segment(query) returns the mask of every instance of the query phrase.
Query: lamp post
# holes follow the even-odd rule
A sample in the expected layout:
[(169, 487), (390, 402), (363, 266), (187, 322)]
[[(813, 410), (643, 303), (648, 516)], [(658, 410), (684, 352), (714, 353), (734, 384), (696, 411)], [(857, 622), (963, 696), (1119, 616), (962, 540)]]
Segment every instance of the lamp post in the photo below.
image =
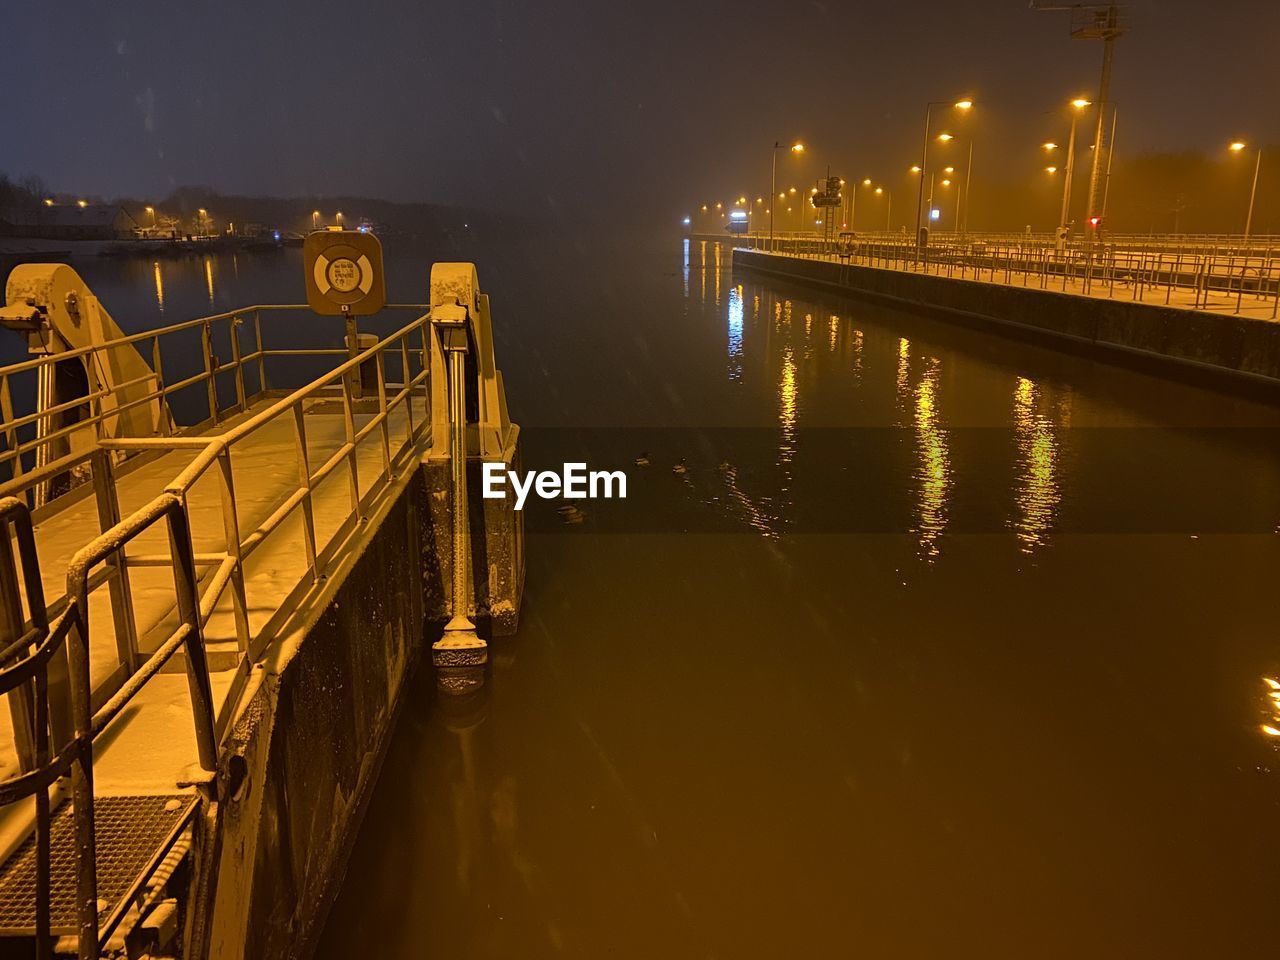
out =
[[(952, 233), (958, 232), (958, 227), (960, 215), (960, 189), (958, 183), (956, 185), (956, 193), (954, 205), (955, 213), (955, 218)], [(940, 183), (941, 187), (945, 189), (949, 188), (953, 186), (953, 180), (946, 176)]]
[[(1044, 168), (1045, 173), (1049, 175), (1050, 178), (1054, 177), (1058, 172), (1058, 166), (1050, 164)], [(1046, 149), (1056, 149), (1057, 144), (1045, 144)], [(1028, 224), (1028, 231), (1030, 231), (1030, 227)]]
[[(920, 231), (921, 223), (921, 215), (924, 199), (924, 182), (927, 169), (927, 153), (930, 140), (930, 131), (932, 108), (936, 106), (946, 106), (949, 101), (932, 101), (926, 104), (926, 111), (920, 163), (920, 181), (918, 187), (916, 215), (916, 239), (917, 251), (921, 246), (922, 235)], [(966, 98), (955, 102), (951, 104), (953, 108), (965, 112), (973, 108), (973, 100)]]
[(885, 233), (891, 232), (891, 223), (890, 219), (891, 213), (891, 192), (882, 186), (875, 186), (874, 193), (878, 196), (884, 195), (886, 202), (886, 224)]
[[(1069, 103), (1073, 109), (1066, 154), (1063, 192), (1058, 233), (1059, 243), (1064, 242), (1068, 234), (1070, 225), (1069, 212), (1071, 193), (1073, 182), (1075, 149), (1077, 125), (1080, 112), (1091, 105), (1091, 100), (1079, 97)], [(1049, 142), (1044, 145), (1046, 150), (1051, 151), (1056, 148), (1056, 144)]]
[[(1260, 146), (1256, 152), (1255, 168), (1252, 183), (1243, 240), (1247, 245), (1251, 232), (1251, 226), (1256, 196), (1256, 192), (1259, 176), (1262, 151)], [(1229, 144), (1229, 149), (1233, 152), (1238, 153), (1246, 149), (1246, 143), (1238, 140)]]
[[(781, 142), (775, 140), (771, 152), (771, 197), (776, 191), (776, 160), (777, 150), (782, 147)], [(771, 203), (769, 217), (769, 249), (773, 250), (773, 224), (772, 205)], [(801, 154), (805, 150), (803, 143), (798, 141), (790, 146), (789, 150), (794, 154)]]
[[(146, 206), (145, 211), (151, 215), (153, 231), (157, 226), (157, 216), (155, 208), (152, 206)], [(84, 207), (84, 202), (80, 200), (80, 205)]]
[(321, 212), (317, 210), (313, 210), (311, 215), (312, 219), (312, 227), (313, 231), (318, 230), (318, 220)]
[[(854, 217), (856, 204), (857, 188), (856, 184), (851, 192), (850, 230), (856, 230), (856, 226)], [(865, 178), (860, 182), (860, 186), (871, 187), (872, 183), (871, 178)]]
[[(971, 193), (974, 139), (971, 135), (966, 138), (967, 158), (965, 167), (963, 188), (957, 181), (955, 224), (952, 232), (959, 234), (967, 234), (968, 220)], [(938, 140), (945, 143), (960, 139), (948, 133), (939, 134)], [(955, 167), (948, 166), (944, 171), (950, 178), (955, 172)]]
[(971, 201), (971, 191), (973, 156), (973, 137), (970, 135), (968, 145), (968, 156), (966, 166), (963, 196), (963, 221), (958, 224), (961, 233), (967, 234), (968, 218)]

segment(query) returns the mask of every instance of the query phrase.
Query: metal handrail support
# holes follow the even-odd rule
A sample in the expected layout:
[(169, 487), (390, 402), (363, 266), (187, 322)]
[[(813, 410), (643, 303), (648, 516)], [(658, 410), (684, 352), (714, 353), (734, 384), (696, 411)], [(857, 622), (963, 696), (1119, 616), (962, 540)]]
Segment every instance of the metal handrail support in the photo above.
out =
[[(98, 927), (96, 841), (93, 818), (93, 741), (181, 647), (184, 651), (199, 763), (206, 776), (198, 786), (206, 802), (217, 803), (215, 711), (202, 634), (190, 526), (180, 498), (166, 492), (74, 554), (67, 572), (67, 592), (72, 601), (66, 613), (75, 642), (68, 642), (74, 733), (72, 744), (75, 762), (71, 769), (78, 856), (77, 899), (79, 918), (79, 957), (83, 960), (96, 960), (100, 953), (102, 932)], [(161, 519), (167, 521), (180, 625), (96, 712), (92, 710), (92, 687), (90, 675), (90, 630), (88, 601), (90, 570)]]
[[(0, 668), (27, 655), (32, 645), (38, 644), (47, 633), (48, 621), (30, 513), (26, 505), (15, 497), (0, 499)], [(14, 689), (9, 703), (20, 770), (27, 772), (39, 764), (36, 702), (30, 684), (22, 684)], [(21, 607), (18, 579), (19, 567), (29, 613), (24, 616)], [(18, 548), (18, 564), (14, 562), (10, 531), (12, 527)], [(65, 668), (61, 672), (65, 684)]]
[[(470, 618), (471, 582), (470, 534), (466, 478), (467, 453), (466, 380), (470, 337), (468, 308), (456, 301), (433, 306), (431, 313), (432, 331), (448, 361), (448, 414), (450, 427), (448, 445), (451, 474), (452, 577), (451, 616), (441, 638), (432, 645), (433, 664), (439, 669), (478, 668), (487, 662), (487, 643), (477, 635), (474, 624)], [(470, 685), (441, 684), (445, 690), (469, 688)]]
[[(216, 749), (212, 692), (204, 652), (195, 589), (195, 565), (186, 515), (178, 498), (167, 494), (103, 534), (76, 554), (67, 573), (68, 604), (51, 626), (47, 623), (29, 510), (16, 497), (0, 500), (0, 521), (4, 535), (1, 553), (9, 553), (9, 527), (16, 532), (30, 614), (22, 636), (5, 650), (0, 666), (0, 694), (10, 694), (34, 685), (33, 727), (35, 764), (32, 769), (0, 784), (0, 806), (33, 796), (36, 803), (36, 957), (52, 958), (50, 906), (51, 816), (49, 789), (59, 778), (71, 773), (77, 864), (78, 955), (83, 960), (95, 959), (121, 914), (117, 910), (105, 931), (98, 928), (96, 841), (93, 814), (93, 742), (151, 678), (155, 676), (181, 646), (185, 651), (199, 762), (206, 775), (198, 786), (207, 806), (216, 811)], [(90, 677), (88, 601), (92, 567), (105, 562), (132, 539), (163, 518), (168, 523), (180, 626), (106, 703), (94, 712)], [(63, 746), (50, 758), (51, 682), (70, 663), (72, 736), (54, 741)], [(7, 661), (16, 653), (26, 654), (10, 665)]]

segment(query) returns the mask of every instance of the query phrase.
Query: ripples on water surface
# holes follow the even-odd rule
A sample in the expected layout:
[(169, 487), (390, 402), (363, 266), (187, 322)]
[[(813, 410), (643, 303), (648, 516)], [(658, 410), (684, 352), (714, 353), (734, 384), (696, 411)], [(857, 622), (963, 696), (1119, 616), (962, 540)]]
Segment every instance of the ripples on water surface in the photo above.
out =
[[(530, 508), (526, 605), (519, 637), (496, 641), (486, 691), (462, 704), (435, 701), (426, 670), (409, 698), (322, 948), (322, 956), (573, 957), (1204, 957), (1270, 953), (1277, 938), (1280, 647), (1275, 628), (1280, 476), (1273, 409), (898, 312), (734, 274), (715, 248), (584, 243), (568, 239), (480, 250), (480, 279), (493, 297), (498, 354), (529, 467), (576, 459), (628, 469), (631, 498), (584, 505), (584, 522), (566, 527), (551, 503)], [(84, 272), (125, 325), (169, 321), (251, 300), (300, 300), (296, 252), (273, 259), (97, 266)], [(392, 298), (423, 299), (430, 252), (390, 251)]]

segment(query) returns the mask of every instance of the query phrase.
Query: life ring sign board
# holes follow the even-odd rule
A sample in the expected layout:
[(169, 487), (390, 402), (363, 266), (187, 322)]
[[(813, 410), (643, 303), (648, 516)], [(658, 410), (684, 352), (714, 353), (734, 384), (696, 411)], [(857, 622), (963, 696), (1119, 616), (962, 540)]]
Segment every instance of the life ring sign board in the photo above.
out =
[(385, 305), (385, 278), (381, 245), (373, 234), (359, 231), (318, 231), (305, 236), (303, 251), (308, 304), (315, 313), (322, 315), (346, 315), (366, 316), (378, 312)]

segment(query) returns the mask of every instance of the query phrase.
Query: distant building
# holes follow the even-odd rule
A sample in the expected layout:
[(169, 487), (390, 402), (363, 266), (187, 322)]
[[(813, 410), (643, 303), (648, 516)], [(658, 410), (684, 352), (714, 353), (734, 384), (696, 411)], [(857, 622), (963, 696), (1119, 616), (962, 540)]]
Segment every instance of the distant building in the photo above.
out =
[(110, 204), (55, 204), (41, 206), (34, 215), (26, 215), (31, 222), (9, 222), (4, 224), (4, 232), (11, 236), (63, 240), (115, 240), (133, 237), (138, 224), (122, 207)]
[(268, 237), (273, 233), (264, 223), (248, 221), (250, 222), (236, 222), (229, 225), (229, 232), (236, 236), (250, 239)]

